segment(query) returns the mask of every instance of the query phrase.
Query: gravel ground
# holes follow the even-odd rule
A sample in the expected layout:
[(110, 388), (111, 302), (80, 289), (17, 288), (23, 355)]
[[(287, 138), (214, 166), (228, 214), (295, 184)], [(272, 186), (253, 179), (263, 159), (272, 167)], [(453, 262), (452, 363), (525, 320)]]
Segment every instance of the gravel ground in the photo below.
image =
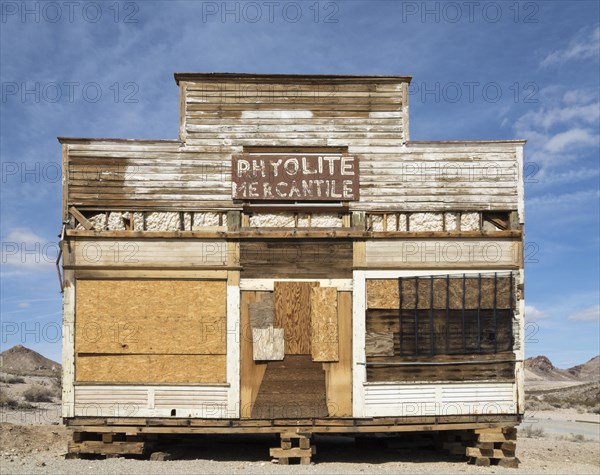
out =
[(268, 448), (275, 445), (274, 439), (268, 436), (246, 437), (201, 437), (180, 454), (183, 460), (154, 462), (124, 458), (115, 458), (103, 460), (67, 460), (63, 457), (69, 432), (63, 426), (24, 426), (2, 423), (0, 434), (0, 473), (5, 474), (92, 474), (96, 475), (113, 474), (228, 474), (381, 474), (390, 473), (431, 474), (468, 473), (583, 474), (599, 475), (600, 471), (600, 448), (597, 443), (589, 441), (579, 442), (563, 440), (550, 436), (539, 438), (519, 438), (517, 455), (522, 462), (517, 472), (512, 469), (497, 467), (478, 467), (469, 465), (461, 459), (435, 450), (402, 448), (402, 443), (387, 444), (397, 448), (384, 447), (381, 443), (370, 446), (355, 445), (353, 438), (337, 437), (318, 437), (316, 441), (318, 452), (315, 458), (316, 464), (308, 466), (280, 466), (269, 462)]

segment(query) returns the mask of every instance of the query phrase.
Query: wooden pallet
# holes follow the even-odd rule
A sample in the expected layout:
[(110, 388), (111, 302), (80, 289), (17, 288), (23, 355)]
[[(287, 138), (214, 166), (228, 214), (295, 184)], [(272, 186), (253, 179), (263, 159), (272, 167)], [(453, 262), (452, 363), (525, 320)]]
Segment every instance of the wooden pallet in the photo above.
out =
[(98, 433), (74, 431), (72, 440), (68, 442), (68, 455), (72, 458), (76, 458), (83, 455), (102, 455), (106, 457), (124, 455), (142, 455), (146, 453), (149, 445), (148, 441), (140, 436), (132, 436), (120, 433)]
[(270, 451), (270, 456), (278, 460), (278, 463), (282, 465), (288, 465), (291, 459), (299, 459), (299, 463), (302, 465), (310, 465), (312, 455), (316, 454), (316, 447), (310, 444), (312, 434), (305, 432), (301, 433), (291, 432), (286, 432), (280, 434), (281, 447), (271, 448)]
[(478, 429), (474, 431), (477, 439), (473, 447), (466, 447), (466, 455), (470, 458), (469, 463), (481, 466), (485, 466), (496, 465), (511, 468), (518, 468), (519, 462), (515, 455), (516, 447), (517, 430), (513, 427), (504, 427), (506, 428)]

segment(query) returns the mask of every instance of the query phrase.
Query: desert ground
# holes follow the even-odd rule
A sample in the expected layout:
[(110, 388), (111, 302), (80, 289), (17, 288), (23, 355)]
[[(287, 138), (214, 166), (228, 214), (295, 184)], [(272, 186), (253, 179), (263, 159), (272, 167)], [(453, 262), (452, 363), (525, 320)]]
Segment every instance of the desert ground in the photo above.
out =
[(312, 465), (304, 466), (299, 465), (281, 466), (271, 462), (268, 448), (277, 445), (273, 436), (236, 437), (226, 436), (201, 436), (194, 439), (175, 442), (160, 448), (173, 455), (173, 460), (153, 461), (122, 457), (105, 459), (65, 459), (65, 453), (70, 434), (60, 419), (59, 385), (54, 373), (29, 375), (0, 372), (0, 474), (7, 474), (162, 474), (185, 474), (190, 473), (213, 474), (362, 474), (409, 473), (413, 474), (452, 473), (599, 474), (600, 470), (600, 382), (585, 381), (530, 364), (526, 378), (527, 408), (525, 420), (519, 427), (517, 450), (520, 466), (517, 470), (498, 466), (482, 467), (467, 464), (466, 458), (435, 450), (433, 440), (422, 435), (411, 435), (356, 441), (351, 437), (331, 436), (318, 436), (315, 441), (317, 452)]

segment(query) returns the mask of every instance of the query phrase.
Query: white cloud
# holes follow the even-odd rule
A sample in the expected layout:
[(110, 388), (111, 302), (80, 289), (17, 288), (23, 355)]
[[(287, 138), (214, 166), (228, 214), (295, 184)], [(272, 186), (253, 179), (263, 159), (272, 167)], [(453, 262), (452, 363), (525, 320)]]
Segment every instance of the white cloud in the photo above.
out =
[(2, 239), (1, 250), (1, 262), (3, 269), (3, 276), (13, 275), (15, 271), (6, 273), (4, 267), (16, 269), (18, 274), (19, 271), (46, 271), (52, 264), (53, 266), (58, 253), (58, 247), (57, 243), (51, 242), (36, 234), (31, 229), (25, 228), (14, 228)]
[(597, 59), (600, 51), (600, 27), (596, 26), (594, 29), (584, 28), (571, 40), (566, 48), (556, 50), (547, 55), (541, 62), (541, 67), (548, 67), (554, 65), (558, 65), (569, 61)]
[(545, 186), (561, 184), (567, 184), (574, 183), (596, 177), (600, 176), (600, 169), (596, 168), (578, 168), (580, 169), (569, 170), (562, 172), (555, 172), (543, 173), (538, 176), (539, 179), (535, 186), (541, 185)]
[(600, 321), (600, 305), (585, 308), (577, 311), (568, 316), (569, 320), (580, 321), (589, 321), (593, 322)]
[(528, 140), (527, 151), (528, 160), (545, 166), (556, 167), (578, 160), (582, 155), (582, 151), (591, 150), (600, 143), (600, 136), (598, 132), (600, 119), (600, 102), (597, 91), (588, 89), (575, 89), (565, 92), (563, 88), (557, 88), (547, 87), (544, 93), (544, 104), (536, 110), (529, 111), (517, 119), (514, 123), (515, 134)]
[(525, 305), (525, 317), (527, 321), (532, 322), (538, 321), (542, 319), (547, 317), (547, 313), (541, 310), (540, 310), (534, 306), (530, 305)]
[(600, 135), (594, 133), (590, 129), (574, 128), (564, 132), (560, 132), (549, 138), (543, 148), (549, 152), (554, 153), (563, 152), (565, 149), (586, 146), (592, 146), (598, 144), (600, 141)]
[(570, 90), (565, 93), (563, 97), (563, 101), (568, 104), (585, 104), (594, 101), (597, 95), (597, 91), (589, 90), (576, 89), (574, 90)]
[(549, 194), (529, 199), (527, 201), (527, 206), (552, 206), (554, 207), (558, 205), (571, 205), (575, 203), (581, 203), (593, 200), (597, 200), (600, 196), (600, 190), (587, 190), (578, 192), (559, 194)]
[[(578, 104), (574, 105), (569, 102), (565, 102), (564, 95), (561, 104), (550, 107), (543, 107), (536, 111), (530, 111), (518, 119), (515, 124), (517, 131), (523, 130), (536, 129), (548, 130), (557, 125), (578, 123), (584, 125), (593, 125), (597, 123), (600, 118), (600, 104), (595, 96), (590, 102), (585, 104)], [(572, 93), (577, 94), (576, 90)]]

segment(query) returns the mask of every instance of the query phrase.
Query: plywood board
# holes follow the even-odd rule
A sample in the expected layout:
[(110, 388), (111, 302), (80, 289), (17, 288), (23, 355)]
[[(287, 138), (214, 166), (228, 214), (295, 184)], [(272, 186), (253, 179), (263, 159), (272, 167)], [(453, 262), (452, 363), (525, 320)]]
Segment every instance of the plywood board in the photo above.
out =
[(86, 354), (77, 356), (76, 367), (76, 382), (131, 383), (226, 383), (226, 355), (220, 355), (129, 355)]
[(226, 281), (164, 280), (79, 280), (77, 284), (76, 309), (76, 353), (169, 354), (226, 354)]
[(324, 364), (326, 372), (326, 384), (328, 413), (330, 417), (352, 417), (352, 411), (352, 296), (352, 292), (338, 292), (338, 319), (339, 357), (337, 362)]
[(311, 354), (311, 312), (310, 308), (311, 302), (311, 288), (318, 286), (317, 282), (276, 282), (274, 286), (275, 292), (275, 328), (284, 328), (285, 342), (285, 354), (291, 354), (306, 355)]
[(330, 287), (313, 287), (311, 290), (311, 351), (313, 361), (324, 362), (333, 362), (338, 361), (339, 357), (338, 315), (337, 306), (337, 289)]
[(252, 328), (253, 342), (252, 340), (253, 350), (253, 359), (256, 361), (264, 361), (283, 360), (284, 356), (284, 330), (280, 328), (267, 327), (269, 328)]

